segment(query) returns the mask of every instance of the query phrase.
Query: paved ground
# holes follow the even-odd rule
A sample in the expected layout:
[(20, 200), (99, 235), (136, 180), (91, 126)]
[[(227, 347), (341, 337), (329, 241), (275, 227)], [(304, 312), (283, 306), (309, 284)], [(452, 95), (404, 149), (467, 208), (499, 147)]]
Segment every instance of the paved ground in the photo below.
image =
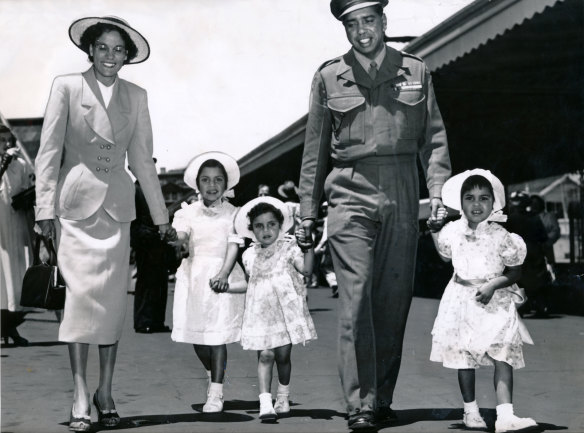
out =
[[(343, 403), (336, 366), (336, 300), (331, 298), (329, 289), (309, 290), (309, 303), (320, 339), (304, 347), (294, 347), (292, 354), (293, 369), (291, 386), (293, 403), (291, 415), (272, 424), (262, 424), (258, 419), (258, 396), (255, 353), (244, 351), (236, 344), (230, 346), (225, 390), (225, 413), (211, 416), (199, 412), (205, 399), (206, 376), (190, 345), (173, 343), (168, 334), (136, 335), (132, 327), (132, 294), (129, 299), (126, 327), (120, 345), (114, 383), (114, 397), (123, 420), (117, 431), (139, 430), (135, 433), (169, 432), (347, 432)], [(66, 432), (72, 396), (72, 383), (66, 346), (56, 341), (58, 324), (52, 312), (28, 314), (19, 332), (31, 341), (29, 348), (2, 347), (1, 358), (1, 432)], [(535, 418), (540, 424), (539, 431), (584, 432), (584, 317), (557, 315), (548, 319), (525, 319), (536, 345), (525, 348), (527, 367), (515, 373), (515, 407), (518, 414)], [(402, 367), (397, 386), (394, 406), (400, 419), (396, 426), (381, 430), (385, 432), (449, 432), (461, 429), (461, 402), (455, 372), (428, 361), (430, 346), (430, 331), (438, 305), (438, 300), (415, 298), (408, 322)], [(495, 398), (492, 386), (493, 369), (483, 369), (477, 372), (477, 399), (493, 432)], [(97, 386), (98, 360), (96, 347), (91, 347), (89, 356), (88, 379), (91, 390)], [(166, 323), (171, 324), (172, 293)], [(103, 430), (96, 425), (93, 431)], [(94, 408), (93, 421), (97, 418)]]

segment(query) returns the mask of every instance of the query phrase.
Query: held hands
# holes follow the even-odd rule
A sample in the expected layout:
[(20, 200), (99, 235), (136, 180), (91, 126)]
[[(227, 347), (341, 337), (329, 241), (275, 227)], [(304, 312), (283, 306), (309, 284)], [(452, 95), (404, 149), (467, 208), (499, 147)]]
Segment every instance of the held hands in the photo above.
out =
[(487, 304), (488, 304), (493, 296), (495, 291), (495, 287), (492, 283), (488, 282), (478, 288), (475, 298), (476, 301), (486, 305)]
[(305, 252), (313, 247), (313, 243), (314, 243), (312, 238), (311, 231), (306, 229), (303, 225), (296, 229), (295, 234), (296, 240), (298, 245), (303, 252)]
[(53, 219), (49, 219), (45, 220), (41, 220), (37, 221), (38, 226), (40, 227), (42, 236), (46, 239), (48, 240), (50, 239), (54, 241), (56, 240), (56, 233), (55, 224)]
[(160, 234), (161, 240), (165, 240), (167, 242), (174, 242), (178, 239), (176, 230), (168, 223), (159, 225), (158, 226)]
[[(434, 208), (434, 203), (432, 203), (432, 211), (430, 216), (427, 222), (427, 226), (432, 233), (436, 233), (436, 232), (440, 231), (445, 224), (448, 213), (446, 209), (442, 204), (440, 199), (438, 206)], [(432, 199), (433, 202), (438, 199)]]
[(220, 273), (214, 277), (209, 280), (209, 284), (212, 290), (216, 292), (217, 293), (222, 293), (226, 292), (229, 288), (228, 280), (228, 276)]

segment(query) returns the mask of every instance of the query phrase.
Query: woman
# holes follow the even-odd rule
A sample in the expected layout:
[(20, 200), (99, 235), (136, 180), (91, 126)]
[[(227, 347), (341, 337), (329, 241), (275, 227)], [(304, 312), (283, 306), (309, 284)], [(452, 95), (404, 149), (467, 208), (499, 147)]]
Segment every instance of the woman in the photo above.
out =
[(11, 205), (13, 196), (25, 190), (32, 184), (31, 179), (32, 171), (24, 160), (19, 157), (15, 138), (11, 132), (4, 124), (0, 123), (0, 253), (0, 289), (1, 311), (1, 333), (7, 345), (11, 338), (15, 346), (27, 346), (29, 342), (18, 333), (17, 328), (24, 320), (25, 312), (20, 305), (20, 301), (22, 282), (27, 266), (30, 262), (30, 254), (32, 223), (32, 215), (29, 220), (26, 209), (15, 210)]
[(130, 223), (135, 217), (134, 184), (125, 169), (126, 155), (134, 173), (141, 185), (154, 222), (158, 227), (161, 235), (173, 240), (177, 233), (168, 225), (168, 217), (152, 157), (153, 144), (146, 91), (117, 76), (123, 65), (143, 62), (149, 57), (149, 45), (143, 36), (119, 18), (112, 17), (78, 19), (69, 27), (69, 36), (75, 45), (88, 54), (92, 66), (86, 72), (59, 76), (54, 81), (46, 110), (39, 152), (36, 159), (36, 218), (44, 236), (56, 239), (58, 247), (58, 263), (67, 285), (66, 301), (58, 339), (68, 343), (74, 383), (74, 397), (69, 428), (75, 431), (87, 431), (90, 427), (90, 398), (85, 376), (89, 343), (99, 345), (100, 369), (99, 386), (93, 396), (100, 423), (111, 428), (120, 422), (111, 394), (112, 380), (118, 344), (122, 332), (129, 278)]

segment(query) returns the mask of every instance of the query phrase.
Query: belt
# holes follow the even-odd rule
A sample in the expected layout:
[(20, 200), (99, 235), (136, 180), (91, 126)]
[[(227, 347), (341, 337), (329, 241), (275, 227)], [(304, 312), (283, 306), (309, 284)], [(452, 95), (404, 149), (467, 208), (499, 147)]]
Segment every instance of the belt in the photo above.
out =
[(353, 167), (359, 164), (374, 165), (397, 165), (401, 164), (414, 162), (415, 164), (416, 158), (416, 154), (397, 154), (395, 155), (374, 155), (348, 161), (341, 161), (333, 159), (332, 165), (337, 168), (349, 167)]
[(463, 279), (456, 274), (454, 274), (454, 282), (455, 282), (464, 286), (471, 287), (479, 286), (489, 281), (486, 279), (471, 279), (467, 280)]

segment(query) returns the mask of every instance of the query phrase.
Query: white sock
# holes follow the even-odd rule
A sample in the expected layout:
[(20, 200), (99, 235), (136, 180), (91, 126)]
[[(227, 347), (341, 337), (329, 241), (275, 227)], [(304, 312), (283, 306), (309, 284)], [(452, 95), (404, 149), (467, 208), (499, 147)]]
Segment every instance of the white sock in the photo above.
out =
[(211, 372), (210, 370), (206, 370), (206, 373), (209, 379), (210, 381), (211, 379)]
[(277, 391), (277, 395), (281, 395), (280, 394), (288, 396), (290, 392), (289, 391), (290, 385), (283, 385), (279, 383), (278, 386)]
[(475, 399), (474, 401), (473, 401), (469, 403), (463, 402), (464, 408), (464, 413), (466, 414), (475, 413), (479, 412), (479, 408), (477, 403)]
[(270, 403), (268, 404), (272, 405), (272, 397), (271, 393), (266, 393), (268, 392), (259, 394), (259, 396), (260, 404), (264, 403), (265, 404)]
[(213, 394), (222, 396), (223, 394), (222, 392), (223, 388), (223, 384), (221, 383), (214, 383), (212, 382), (209, 389), (209, 394)]
[(504, 403), (506, 404), (501, 404), (496, 406), (497, 418), (511, 416), (514, 414), (513, 408), (513, 404), (509, 403)]

